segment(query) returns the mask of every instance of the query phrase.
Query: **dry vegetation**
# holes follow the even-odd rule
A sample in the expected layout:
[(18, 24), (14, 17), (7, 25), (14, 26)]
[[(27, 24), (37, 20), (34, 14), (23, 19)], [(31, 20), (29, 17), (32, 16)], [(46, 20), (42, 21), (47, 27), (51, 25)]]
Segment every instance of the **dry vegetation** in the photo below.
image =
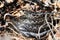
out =
[(58, 0), (54, 0), (56, 1), (52, 0), (0, 0), (0, 40), (60, 40), (60, 1)]

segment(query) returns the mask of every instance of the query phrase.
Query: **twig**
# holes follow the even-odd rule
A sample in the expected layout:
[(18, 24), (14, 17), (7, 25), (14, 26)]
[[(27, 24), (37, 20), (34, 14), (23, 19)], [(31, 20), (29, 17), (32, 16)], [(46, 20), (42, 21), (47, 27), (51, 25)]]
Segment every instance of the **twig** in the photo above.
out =
[(52, 40), (56, 40), (56, 39), (52, 30), (51, 29), (51, 28), (47, 20), (47, 13), (45, 16), (45, 20), (47, 24), (47, 25), (50, 29), (53, 37), (54, 39)]
[(4, 21), (6, 17), (7, 15), (14, 16), (12, 14), (8, 13), (7, 12), (4, 16)]
[(40, 40), (40, 32), (41, 28), (46, 24), (44, 24), (40, 26), (38, 32), (38, 34), (37, 37), (38, 35)]
[(7, 27), (14, 32), (15, 34), (19, 34), (17, 32), (12, 29), (13, 28)]
[(19, 28), (12, 23), (13, 22), (6, 22), (9, 23), (12, 25), (13, 25), (14, 28), (19, 32), (20, 32)]

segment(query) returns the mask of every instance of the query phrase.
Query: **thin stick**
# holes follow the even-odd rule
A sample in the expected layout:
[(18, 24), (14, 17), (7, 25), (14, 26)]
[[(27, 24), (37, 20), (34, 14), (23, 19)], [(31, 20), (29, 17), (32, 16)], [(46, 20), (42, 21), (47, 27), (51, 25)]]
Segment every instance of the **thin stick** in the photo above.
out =
[(40, 38), (40, 32), (41, 28), (46, 24), (44, 24), (40, 26), (38, 32), (39, 40)]
[(19, 34), (17, 32), (12, 29), (13, 28), (7, 27), (10, 29), (16, 34)]
[(6, 22), (9, 23), (12, 25), (13, 25), (13, 26), (19, 33), (19, 28), (18, 28), (11, 22)]
[(47, 25), (50, 29), (54, 39), (52, 40), (56, 40), (56, 39), (52, 30), (51, 29), (51, 28), (47, 20), (47, 13), (45, 16), (45, 20), (47, 24)]
[(6, 17), (7, 15), (14, 16), (12, 14), (8, 13), (7, 12), (4, 16), (4, 21)]

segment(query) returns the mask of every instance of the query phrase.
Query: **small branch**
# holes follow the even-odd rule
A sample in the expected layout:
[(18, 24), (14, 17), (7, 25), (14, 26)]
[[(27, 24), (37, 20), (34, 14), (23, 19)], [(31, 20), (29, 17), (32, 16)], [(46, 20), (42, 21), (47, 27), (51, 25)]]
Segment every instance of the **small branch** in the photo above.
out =
[(43, 26), (47, 24), (44, 24), (40, 26), (38, 32), (38, 34), (37, 37), (38, 35), (40, 40), (40, 31)]
[(45, 20), (47, 24), (47, 25), (50, 29), (54, 39), (52, 40), (56, 40), (56, 37), (54, 35), (53, 31), (52, 31), (50, 26), (47, 20), (47, 13), (45, 16)]
[(16, 26), (11, 22), (6, 22), (9, 24), (13, 25), (14, 28), (19, 32), (20, 32), (19, 28), (16, 27), (18, 26)]

